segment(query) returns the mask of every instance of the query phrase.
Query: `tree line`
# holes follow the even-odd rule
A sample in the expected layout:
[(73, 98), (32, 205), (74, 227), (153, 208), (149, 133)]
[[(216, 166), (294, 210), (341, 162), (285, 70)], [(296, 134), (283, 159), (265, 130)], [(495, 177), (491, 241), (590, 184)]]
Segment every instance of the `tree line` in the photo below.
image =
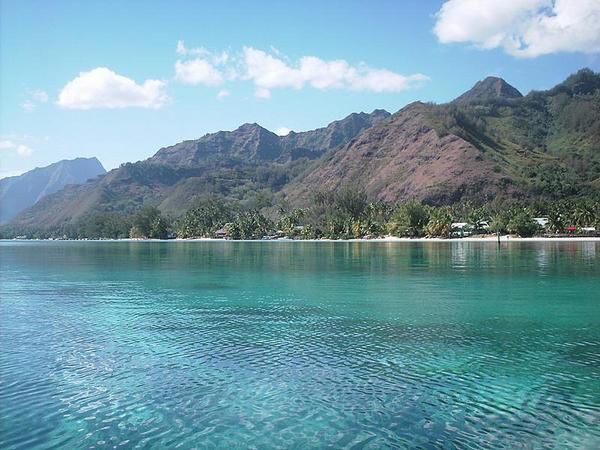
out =
[[(267, 237), (285, 237), (297, 239), (330, 239), (373, 238), (385, 236), (412, 237), (449, 237), (456, 233), (452, 223), (467, 223), (472, 234), (489, 233), (513, 234), (525, 237), (541, 234), (559, 234), (573, 228), (580, 230), (584, 227), (600, 227), (600, 203), (596, 200), (581, 198), (571, 200), (522, 202), (508, 201), (496, 201), (479, 206), (467, 201), (448, 206), (433, 206), (414, 200), (396, 204), (379, 201), (369, 201), (365, 193), (359, 190), (346, 189), (335, 192), (319, 192), (314, 195), (311, 206), (304, 208), (277, 207), (264, 209), (246, 208), (239, 203), (219, 197), (211, 197), (200, 200), (178, 218), (165, 215), (155, 206), (146, 206), (137, 213), (129, 215), (111, 212), (91, 214), (74, 223), (53, 229), (23, 230), (6, 228), (2, 230), (3, 237), (8, 238), (24, 235), (30, 238), (108, 239), (131, 238), (201, 238), (226, 237), (232, 239), (261, 239)], [(535, 221), (536, 216), (548, 218), (544, 229)]]

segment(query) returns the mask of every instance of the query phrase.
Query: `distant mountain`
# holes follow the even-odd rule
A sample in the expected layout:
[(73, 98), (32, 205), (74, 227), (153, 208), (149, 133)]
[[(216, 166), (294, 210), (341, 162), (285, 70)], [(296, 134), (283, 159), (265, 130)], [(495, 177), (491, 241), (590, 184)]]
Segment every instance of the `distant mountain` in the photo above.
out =
[(282, 137), (275, 134), (257, 124), (245, 124), (234, 130), (208, 134), (196, 140), (185, 141), (170, 147), (162, 148), (152, 157), (144, 161), (125, 164), (102, 177), (79, 186), (71, 186), (46, 198), (16, 218), (15, 223), (22, 226), (35, 226), (40, 223), (53, 226), (76, 221), (84, 216), (98, 212), (113, 211), (128, 213), (136, 211), (144, 204), (155, 204), (168, 213), (177, 214), (191, 206), (197, 198), (208, 195), (218, 195), (244, 201), (248, 206), (263, 207), (270, 197), (326, 153), (349, 142), (365, 129), (388, 118), (391, 114), (382, 110), (376, 110), (371, 113), (354, 113), (323, 128), (305, 132), (291, 133)]
[(483, 101), (501, 98), (509, 99), (510, 98), (519, 98), (523, 96), (518, 90), (501, 78), (490, 76), (476, 83), (473, 88), (456, 98), (453, 102), (456, 103), (467, 103), (475, 101)]
[(63, 160), (42, 168), (37, 168), (18, 176), (5, 178), (0, 180), (0, 224), (9, 221), (21, 211), (30, 207), (47, 195), (52, 194), (71, 184), (79, 184), (106, 172), (101, 163), (95, 158), (77, 158), (73, 160)]
[(220, 131), (216, 133), (208, 134), (197, 140), (185, 141), (170, 147), (160, 149), (148, 162), (188, 168), (203, 166), (208, 161), (224, 163), (241, 163), (267, 161), (284, 163), (302, 158), (316, 159), (328, 151), (346, 143), (365, 129), (389, 117), (391, 113), (381, 110), (376, 110), (371, 113), (354, 113), (341, 120), (333, 122), (326, 127), (306, 132), (291, 132), (285, 136), (279, 136), (255, 123), (243, 125), (233, 131)]
[(578, 196), (600, 196), (600, 75), (584, 68), (550, 90), (529, 92), (525, 97), (501, 78), (486, 78), (453, 102), (438, 105), (414, 102), (392, 115), (384, 111), (354, 114), (316, 130), (279, 136), (256, 124), (246, 124), (233, 131), (222, 131), (164, 148), (145, 161), (125, 164), (103, 176), (78, 186), (70, 186), (44, 198), (12, 220), (15, 227), (60, 226), (99, 212), (131, 213), (150, 203), (163, 211), (177, 216), (204, 196), (218, 196), (239, 202), (248, 207), (267, 209), (275, 205), (308, 205), (317, 191), (352, 187), (365, 190), (369, 198), (396, 202), (414, 198), (432, 204), (449, 204), (463, 200), (478, 202), (507, 197), (533, 200), (537, 198), (563, 199)]

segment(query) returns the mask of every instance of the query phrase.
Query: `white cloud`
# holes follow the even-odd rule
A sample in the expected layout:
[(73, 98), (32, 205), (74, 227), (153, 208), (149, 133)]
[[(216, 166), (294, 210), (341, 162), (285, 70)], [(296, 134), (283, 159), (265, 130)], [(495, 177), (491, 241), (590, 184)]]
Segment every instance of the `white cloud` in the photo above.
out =
[(29, 147), (25, 145), (21, 144), (22, 145), (18, 145), (16, 149), (18, 155), (20, 156), (27, 157), (31, 155), (32, 153), (32, 149)]
[(231, 92), (227, 90), (223, 89), (217, 93), (217, 99), (221, 100), (231, 95)]
[(37, 108), (38, 104), (42, 103), (46, 103), (49, 99), (48, 95), (45, 91), (38, 89), (28, 92), (27, 96), (28, 98), (23, 102), (22, 107), (25, 111), (30, 112)]
[(201, 84), (209, 86), (217, 86), (223, 83), (223, 75), (209, 62), (203, 59), (191, 59), (193, 60), (184, 61), (178, 60), (175, 65), (175, 77), (177, 80), (187, 84)]
[[(218, 86), (234, 80), (246, 80), (254, 83), (256, 98), (269, 99), (273, 89), (284, 88), (301, 89), (307, 86), (322, 90), (333, 89), (345, 89), (357, 91), (384, 92), (397, 92), (415, 87), (430, 78), (422, 74), (404, 75), (385, 69), (374, 69), (365, 64), (353, 65), (342, 59), (327, 61), (314, 56), (304, 56), (295, 63), (291, 62), (277, 49), (272, 46), (269, 52), (245, 46), (240, 54), (231, 54), (225, 51), (218, 53), (207, 50), (203, 47), (189, 48), (181, 40), (177, 42), (176, 52), (182, 57), (175, 62), (175, 79), (184, 83), (211, 86)], [(217, 98), (223, 98), (224, 95), (217, 94)]]
[(188, 56), (192, 55), (199, 56), (209, 56), (210, 52), (203, 47), (193, 48), (187, 48), (183, 40), (179, 40), (177, 43), (176, 50), (177, 54), (184, 56)]
[(283, 60), (261, 50), (245, 47), (243, 54), (245, 70), (244, 78), (252, 80), (256, 87), (255, 96), (262, 98), (269, 98), (271, 89), (285, 87), (299, 89), (307, 84), (315, 88), (323, 90), (330, 89), (348, 89), (358, 91), (385, 92), (397, 92), (414, 87), (430, 78), (420, 74), (405, 76), (386, 69), (374, 69), (362, 64), (354, 67), (344, 60), (326, 61), (314, 56), (306, 56), (301, 58), (298, 64), (292, 66)]
[(505, 52), (518, 57), (531, 57), (560, 52), (574, 52), (595, 53), (600, 52), (600, 0), (447, 0), (437, 14), (434, 32), (441, 43), (470, 43), (481, 49), (503, 48)]
[(8, 150), (12, 149), (16, 147), (16, 145), (13, 141), (9, 140), (0, 140), (0, 150)]
[(227, 51), (223, 51), (219, 53), (214, 53), (207, 49), (203, 47), (191, 48), (187, 48), (183, 40), (178, 40), (176, 48), (176, 53), (183, 57), (200, 57), (200, 59), (208, 60), (211, 64), (215, 66), (219, 66), (225, 64), (229, 61), (230, 57), (229, 53)]
[(286, 127), (280, 127), (275, 130), (275, 134), (279, 135), (280, 136), (285, 136), (289, 134), (292, 130), (290, 128)]
[(243, 50), (245, 69), (245, 78), (253, 80), (255, 84), (258, 88), (268, 89), (284, 87), (291, 87), (299, 90), (304, 84), (304, 80), (300, 71), (289, 66), (282, 60), (271, 55), (263, 51), (248, 47)]
[(28, 146), (24, 144), (19, 144), (11, 140), (6, 139), (4, 140), (0, 140), (0, 150), (15, 151), (19, 156), (24, 157), (29, 157), (32, 153), (32, 149)]
[(118, 74), (105, 67), (100, 67), (87, 72), (81, 72), (79, 76), (67, 83), (59, 94), (58, 105), (65, 108), (72, 109), (113, 108), (135, 107), (148, 108), (160, 108), (169, 100), (165, 91), (166, 83), (160, 80), (147, 80), (142, 84), (138, 84), (134, 80)]

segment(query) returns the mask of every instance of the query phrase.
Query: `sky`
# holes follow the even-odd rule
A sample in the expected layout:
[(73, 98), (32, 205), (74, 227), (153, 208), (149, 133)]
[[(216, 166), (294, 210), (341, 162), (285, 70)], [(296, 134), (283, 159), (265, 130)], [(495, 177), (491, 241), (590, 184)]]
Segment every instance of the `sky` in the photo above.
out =
[(600, 72), (600, 0), (482, 0), (260, 1), (66, 1), (0, 0), (0, 177), (11, 176), (64, 159), (96, 156), (107, 169), (152, 156), (160, 148), (220, 130), (231, 130), (246, 122), (255, 122), (279, 134), (322, 127), (353, 112), (383, 108), (393, 113), (414, 100), (446, 103), (470, 88), (475, 82), (490, 75), (500, 76), (524, 93), (550, 88), (584, 66)]

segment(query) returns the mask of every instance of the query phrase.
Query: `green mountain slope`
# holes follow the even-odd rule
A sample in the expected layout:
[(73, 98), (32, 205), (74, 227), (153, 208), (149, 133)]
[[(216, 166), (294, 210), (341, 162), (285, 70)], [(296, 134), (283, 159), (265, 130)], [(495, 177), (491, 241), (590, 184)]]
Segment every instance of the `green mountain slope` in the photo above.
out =
[(477, 203), (499, 198), (534, 199), (558, 199), (580, 196), (597, 197), (600, 192), (600, 75), (584, 68), (551, 90), (531, 92), (525, 96), (500, 78), (486, 78), (451, 103), (439, 105), (414, 102), (393, 115), (377, 110), (370, 114), (353, 114), (324, 128), (280, 137), (256, 124), (246, 124), (233, 131), (215, 133), (161, 149), (152, 157), (142, 162), (125, 164), (102, 177), (79, 186), (71, 186), (45, 198), (13, 220), (14, 227), (53, 226), (74, 222), (97, 212), (133, 213), (145, 205), (157, 205), (163, 212), (178, 215), (201, 199), (211, 195), (235, 201), (248, 208), (267, 209), (279, 205), (309, 205), (316, 192), (341, 190), (350, 187), (365, 191), (369, 198), (395, 202), (415, 198), (433, 204), (450, 204), (467, 199)]
[(72, 186), (45, 198), (32, 208), (23, 212), (14, 221), (15, 226), (30, 227), (42, 223), (50, 227), (76, 222), (87, 215), (103, 212), (133, 213), (146, 204), (158, 205), (163, 211), (173, 214), (180, 214), (200, 198), (211, 195), (217, 195), (233, 200), (238, 200), (250, 207), (262, 207), (270, 204), (275, 193), (309, 166), (311, 161), (317, 159), (325, 153), (349, 141), (365, 129), (390, 117), (388, 112), (377, 110), (370, 114), (354, 114), (320, 129), (280, 137), (256, 124), (245, 124), (233, 131), (222, 131), (206, 135), (197, 140), (187, 141), (160, 150), (152, 157), (144, 161), (125, 164), (102, 177), (80, 186)]

